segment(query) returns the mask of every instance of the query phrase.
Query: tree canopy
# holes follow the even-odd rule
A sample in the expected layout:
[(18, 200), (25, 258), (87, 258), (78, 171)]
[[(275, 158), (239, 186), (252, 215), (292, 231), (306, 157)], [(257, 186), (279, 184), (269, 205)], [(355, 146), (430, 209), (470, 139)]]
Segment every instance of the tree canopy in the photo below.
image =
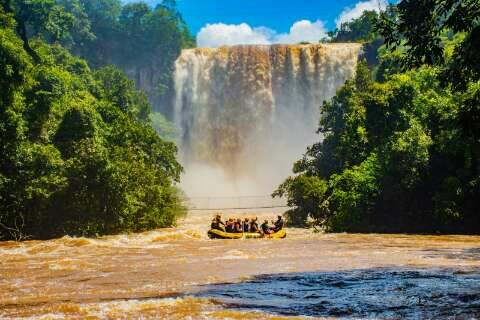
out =
[(91, 68), (95, 69), (110, 65), (114, 65), (125, 72), (135, 84), (137, 88), (143, 90), (156, 111), (167, 113), (172, 112), (171, 99), (173, 92), (173, 79), (174, 63), (183, 48), (195, 46), (195, 42), (176, 7), (176, 0), (163, 1), (154, 8), (142, 2), (124, 4), (119, 0), (0, 0), (4, 12), (12, 15), (16, 22), (15, 31), (22, 40), (24, 49), (33, 59), (36, 64), (41, 57), (30, 47), (30, 40), (41, 39), (52, 44), (60, 44), (74, 54), (86, 59)]
[(347, 22), (341, 24), (340, 27), (332, 31), (328, 32), (328, 36), (330, 37), (330, 41), (335, 42), (369, 42), (373, 41), (377, 39), (379, 35), (376, 33), (375, 26), (378, 20), (379, 16), (376, 11), (364, 11), (360, 17)]
[[(2, 156), (0, 160), (0, 239), (45, 238), (67, 234), (74, 235), (97, 235), (140, 230), (172, 225), (178, 215), (184, 213), (179, 193), (174, 184), (179, 179), (182, 168), (176, 160), (176, 145), (161, 139), (150, 124), (150, 107), (144, 95), (136, 90), (133, 82), (122, 72), (111, 66), (92, 71), (84, 60), (73, 56), (58, 44), (48, 44), (39, 38), (26, 40), (37, 58), (25, 49), (25, 42), (18, 30), (19, 21), (25, 17), (13, 11), (0, 10), (0, 145)], [(27, 19), (23, 23), (34, 23)]]
[[(172, 111), (173, 80), (174, 64), (182, 49), (195, 46), (195, 42), (176, 7), (175, 1), (163, 1), (154, 8), (143, 2), (130, 3), (122, 5), (121, 0), (78, 0), (87, 17), (93, 39), (88, 37), (82, 32), (73, 33), (73, 41), (64, 43), (70, 47), (73, 52), (86, 59), (93, 68), (114, 65), (123, 70), (135, 82), (136, 86), (144, 91), (152, 104), (155, 110), (168, 114)], [(64, 6), (66, 11), (75, 14), (68, 6)]]
[(480, 89), (478, 57), (478, 36), (480, 3), (476, 1), (459, 1), (429, 0), (423, 1), (403, 0), (396, 7), (381, 13), (371, 37), (380, 35), (386, 44), (378, 49), (379, 60), (374, 77), (365, 62), (359, 63), (355, 79), (348, 80), (332, 100), (324, 103), (321, 108), (322, 115), (318, 132), (322, 137), (321, 141), (309, 147), (303, 158), (294, 164), (294, 176), (289, 178), (275, 191), (274, 196), (284, 196), (292, 208), (287, 213), (290, 221), (303, 225), (309, 220), (329, 231), (368, 232), (407, 232), (480, 233), (480, 161)]

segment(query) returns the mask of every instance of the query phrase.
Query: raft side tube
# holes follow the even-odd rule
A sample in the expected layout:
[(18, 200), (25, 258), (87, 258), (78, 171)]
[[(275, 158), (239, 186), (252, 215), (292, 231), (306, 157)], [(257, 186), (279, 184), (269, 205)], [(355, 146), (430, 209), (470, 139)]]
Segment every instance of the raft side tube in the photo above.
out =
[(210, 229), (208, 232), (208, 237), (211, 239), (240, 239), (244, 238), (249, 239), (263, 238), (282, 239), (286, 237), (286, 230), (282, 229), (277, 232), (267, 235), (265, 235), (261, 233), (229, 233), (216, 229)]

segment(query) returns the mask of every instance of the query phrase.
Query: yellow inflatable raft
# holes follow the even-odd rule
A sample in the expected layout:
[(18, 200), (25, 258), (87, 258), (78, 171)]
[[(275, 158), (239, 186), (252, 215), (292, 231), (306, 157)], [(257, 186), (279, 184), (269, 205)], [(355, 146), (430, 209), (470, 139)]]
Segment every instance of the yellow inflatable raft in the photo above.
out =
[(260, 238), (265, 238), (282, 239), (286, 237), (286, 233), (285, 229), (282, 229), (277, 232), (267, 235), (260, 233), (230, 233), (224, 232), (220, 230), (214, 229), (210, 229), (208, 232), (208, 237), (212, 239), (240, 239), (247, 238), (245, 239)]

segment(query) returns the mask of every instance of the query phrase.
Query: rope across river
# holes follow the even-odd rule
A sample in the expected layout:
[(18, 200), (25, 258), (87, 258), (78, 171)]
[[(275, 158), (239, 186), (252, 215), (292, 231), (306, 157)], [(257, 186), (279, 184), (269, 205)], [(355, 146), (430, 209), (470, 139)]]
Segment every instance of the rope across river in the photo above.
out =
[(287, 206), (264, 206), (262, 207), (259, 206), (255, 207), (240, 207), (220, 208), (194, 208), (196, 207), (191, 208), (187, 208), (188, 210), (193, 211), (202, 211), (219, 210), (217, 211), (224, 210), (248, 210), (261, 209), (286, 208), (290, 208)]
[(189, 211), (213, 211), (236, 210), (248, 210), (271, 209), (277, 209), (288, 208), (284, 199), (273, 198), (269, 195), (260, 196), (254, 195), (249, 196), (229, 196), (207, 197), (190, 197), (186, 199), (185, 204)]

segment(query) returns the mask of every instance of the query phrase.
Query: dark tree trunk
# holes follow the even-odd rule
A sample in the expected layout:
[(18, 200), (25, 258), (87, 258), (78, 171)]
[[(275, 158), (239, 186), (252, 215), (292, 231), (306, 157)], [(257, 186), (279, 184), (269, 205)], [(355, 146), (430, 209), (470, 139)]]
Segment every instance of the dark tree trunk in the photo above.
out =
[(32, 49), (29, 43), (25, 22), (21, 20), (17, 20), (17, 32), (23, 42), (23, 47), (26, 52), (31, 56), (35, 63), (39, 63), (40, 62), (40, 58), (36, 52)]
[[(19, 35), (23, 42), (23, 47), (26, 52), (31, 56), (35, 63), (39, 63), (40, 62), (40, 58), (36, 52), (31, 48), (29, 43), (28, 38), (25, 22), (22, 20), (14, 16), (15, 20), (17, 24), (16, 29), (17, 34)], [(12, 11), (11, 4), (11, 0), (0, 0), (2, 4), (4, 12), (7, 13), (14, 15), (14, 12)]]

